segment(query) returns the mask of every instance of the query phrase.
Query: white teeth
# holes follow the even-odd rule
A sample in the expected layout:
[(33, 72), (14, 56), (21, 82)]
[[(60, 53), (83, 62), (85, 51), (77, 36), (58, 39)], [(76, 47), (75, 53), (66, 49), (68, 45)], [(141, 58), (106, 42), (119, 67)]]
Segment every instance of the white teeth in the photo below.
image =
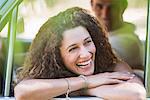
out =
[(92, 60), (91, 59), (88, 61), (76, 64), (78, 66), (82, 68), (86, 67), (87, 65), (91, 63)]

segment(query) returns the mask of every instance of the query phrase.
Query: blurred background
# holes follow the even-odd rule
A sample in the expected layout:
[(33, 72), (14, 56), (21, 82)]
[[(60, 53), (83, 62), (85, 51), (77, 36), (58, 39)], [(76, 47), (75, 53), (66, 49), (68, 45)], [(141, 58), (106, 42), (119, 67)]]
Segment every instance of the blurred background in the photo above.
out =
[[(91, 11), (90, 0), (24, 0), (19, 7), (19, 17), (17, 34), (18, 33), (17, 37), (25, 39), (29, 39), (29, 40), (34, 38), (40, 27), (48, 18), (55, 15), (59, 13), (59, 12), (71, 7), (77, 6), (82, 7)], [(124, 20), (132, 23), (136, 25), (136, 33), (139, 37), (141, 40), (145, 40), (146, 27), (147, 9), (147, 0), (128, 0), (128, 7), (125, 11), (124, 16)], [(7, 29), (4, 29), (0, 34), (0, 35), (4, 37), (7, 36)]]

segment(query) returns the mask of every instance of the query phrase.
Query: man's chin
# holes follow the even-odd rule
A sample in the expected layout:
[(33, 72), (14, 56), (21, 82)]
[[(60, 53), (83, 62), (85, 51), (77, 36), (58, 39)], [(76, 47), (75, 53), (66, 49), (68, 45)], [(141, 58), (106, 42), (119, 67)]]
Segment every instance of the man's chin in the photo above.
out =
[(110, 24), (107, 20), (107, 22), (104, 22), (104, 24), (107, 30), (110, 31), (111, 27), (110, 29)]

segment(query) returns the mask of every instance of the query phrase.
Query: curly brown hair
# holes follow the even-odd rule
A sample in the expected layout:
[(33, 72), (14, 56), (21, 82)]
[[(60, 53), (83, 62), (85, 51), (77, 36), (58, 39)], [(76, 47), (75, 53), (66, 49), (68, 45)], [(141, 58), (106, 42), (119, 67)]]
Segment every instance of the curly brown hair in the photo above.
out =
[(77, 76), (76, 74), (68, 70), (65, 66), (62, 60), (59, 47), (60, 47), (63, 37), (62, 35), (64, 31), (78, 26), (82, 26), (86, 28), (90, 34), (94, 43), (96, 47), (95, 68), (94, 74), (102, 72), (111, 71), (113, 71), (114, 66), (118, 60), (118, 59), (113, 53), (107, 37), (105, 36), (106, 32), (102, 24), (99, 23), (94, 17), (89, 14), (87, 10), (81, 8), (75, 7), (68, 9), (65, 11), (60, 13), (56, 16), (50, 18), (40, 29), (38, 33), (32, 43), (30, 47), (29, 52), (24, 63), (23, 69), (20, 72), (18, 76), (19, 76), (19, 80), (21, 80), (27, 78), (42, 78), (46, 79), (51, 78), (60, 78), (73, 76)]

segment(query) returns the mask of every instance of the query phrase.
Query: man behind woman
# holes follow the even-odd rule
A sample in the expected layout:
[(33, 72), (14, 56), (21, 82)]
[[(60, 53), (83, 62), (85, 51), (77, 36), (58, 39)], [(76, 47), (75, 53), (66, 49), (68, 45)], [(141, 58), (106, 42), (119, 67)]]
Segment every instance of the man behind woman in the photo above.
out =
[[(144, 61), (143, 62), (144, 56), (144, 49), (142, 43), (138, 37), (135, 33), (135, 30), (136, 28), (134, 24), (124, 21), (123, 16), (124, 13), (128, 5), (128, 1), (126, 0), (90, 0), (91, 2), (91, 6), (92, 10), (95, 14), (98, 20), (103, 21), (109, 33), (109, 36), (108, 36), (110, 43), (112, 47), (115, 51), (119, 57), (129, 64), (133, 69), (144, 70), (144, 65), (143, 67)], [(142, 74), (141, 76), (143, 77)]]

